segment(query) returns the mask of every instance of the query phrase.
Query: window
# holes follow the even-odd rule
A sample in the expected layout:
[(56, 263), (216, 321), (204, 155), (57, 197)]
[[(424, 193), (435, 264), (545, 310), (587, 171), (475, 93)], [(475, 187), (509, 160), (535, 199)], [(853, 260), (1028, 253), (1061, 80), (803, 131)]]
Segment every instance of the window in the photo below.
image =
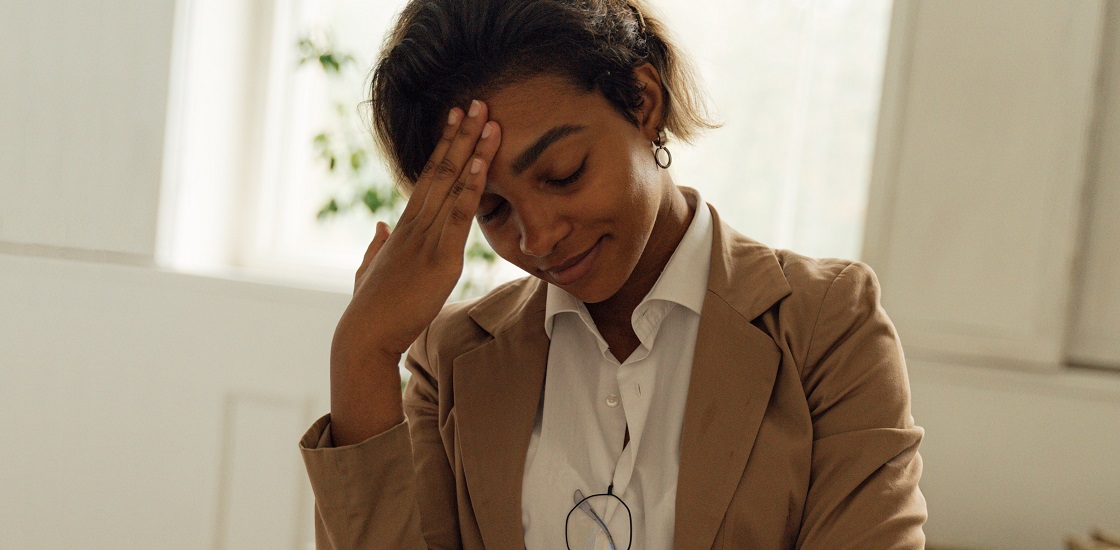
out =
[[(167, 263), (201, 271), (220, 265), (322, 281), (333, 287), (347, 287), (374, 229), (367, 212), (357, 209), (321, 222), (315, 215), (338, 189), (318, 162), (313, 137), (335, 117), (334, 102), (355, 108), (365, 97), (367, 71), (401, 2), (275, 0), (258, 3), (257, 12), (224, 13), (239, 9), (215, 0), (196, 0), (191, 26), (194, 39), (182, 64), (187, 92), (177, 107), (179, 134), (176, 203), (169, 228)], [(713, 114), (725, 127), (709, 132), (691, 146), (671, 141), (676, 183), (699, 189), (729, 223), (742, 232), (772, 246), (791, 248), (810, 255), (855, 258), (859, 254), (890, 8), (889, 0), (707, 0), (702, 8), (681, 0), (654, 0), (654, 5), (697, 65), (712, 101)], [(349, 78), (329, 80), (322, 72), (298, 66), (298, 41), (313, 35), (354, 56), (357, 69)], [(521, 275), (507, 264), (483, 275), (493, 282)]]
[(790, 248), (809, 255), (855, 258), (859, 255), (890, 11), (889, 1), (807, 0), (725, 0), (700, 9), (690, 2), (664, 0), (656, 3), (698, 66), (725, 127), (708, 133), (696, 146), (676, 153), (675, 182), (698, 188), (728, 222), (742, 232), (771, 246)]

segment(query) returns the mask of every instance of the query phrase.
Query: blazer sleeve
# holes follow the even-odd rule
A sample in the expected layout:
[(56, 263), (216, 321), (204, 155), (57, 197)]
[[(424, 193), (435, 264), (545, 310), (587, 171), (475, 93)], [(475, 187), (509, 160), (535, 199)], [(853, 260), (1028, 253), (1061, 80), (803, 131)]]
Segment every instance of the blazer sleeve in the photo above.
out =
[(328, 414), (317, 421), (300, 440), (301, 451), (315, 498), (315, 518), (316, 548), (334, 550), (426, 548), (421, 535), (419, 515), (415, 498), (415, 485), (407, 422), (402, 422), (388, 431), (354, 445), (333, 448), (330, 432), (330, 418)]
[(427, 365), (425, 343), (428, 335), (426, 329), (406, 356), (406, 367), (413, 372), (405, 392), (405, 421), (385, 432), (355, 445), (336, 447), (332, 445), (329, 414), (319, 419), (300, 440), (300, 447), (315, 499), (316, 548), (338, 550), (455, 548), (460, 545), (455, 510), (454, 479), (443, 449), (438, 429), (436, 387)]
[(802, 379), (813, 425), (811, 480), (797, 548), (829, 548), (924, 549), (923, 525), (927, 517), (926, 503), (918, 485), (923, 463), (917, 449), (924, 433), (914, 422), (910, 410), (910, 395), (904, 358), (897, 333), (879, 302), (880, 288), (872, 269), (856, 261), (841, 270), (825, 293), (806, 354)]

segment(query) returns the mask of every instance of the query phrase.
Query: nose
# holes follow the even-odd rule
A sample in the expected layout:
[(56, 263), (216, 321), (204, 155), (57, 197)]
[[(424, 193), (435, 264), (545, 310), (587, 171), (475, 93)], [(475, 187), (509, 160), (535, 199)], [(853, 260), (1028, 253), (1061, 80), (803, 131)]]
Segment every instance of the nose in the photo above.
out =
[(568, 226), (556, 213), (547, 208), (522, 208), (518, 214), (520, 235), (520, 250), (525, 255), (538, 258), (544, 258), (553, 252), (557, 243), (565, 237), (569, 231)]

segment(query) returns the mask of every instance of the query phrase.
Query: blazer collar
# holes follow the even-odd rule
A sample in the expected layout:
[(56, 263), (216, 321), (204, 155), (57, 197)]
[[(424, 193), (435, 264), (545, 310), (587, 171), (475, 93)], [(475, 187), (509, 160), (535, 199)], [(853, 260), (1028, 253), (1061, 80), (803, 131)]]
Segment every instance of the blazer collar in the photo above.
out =
[[(675, 520), (675, 548), (710, 548), (746, 465), (776, 377), (780, 352), (770, 337), (749, 323), (791, 292), (790, 287), (772, 250), (722, 224), (716, 211), (712, 208), (713, 237), (708, 289), (703, 306), (682, 431)], [(474, 514), (486, 547), (519, 548), (524, 546), (520, 504), (525, 455), (542, 397), (549, 342), (544, 330), (546, 284), (531, 278), (508, 284), (480, 301), (467, 313), (492, 339), (454, 359), (454, 395), (462, 462)]]

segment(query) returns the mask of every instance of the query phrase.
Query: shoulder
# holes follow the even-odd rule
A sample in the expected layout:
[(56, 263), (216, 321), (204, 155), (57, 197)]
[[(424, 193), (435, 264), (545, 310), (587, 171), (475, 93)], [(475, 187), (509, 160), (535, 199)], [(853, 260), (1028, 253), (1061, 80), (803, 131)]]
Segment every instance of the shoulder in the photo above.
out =
[(789, 286), (789, 293), (755, 323), (795, 356), (795, 363), (802, 366), (814, 363), (821, 353), (852, 334), (853, 328), (873, 324), (893, 334), (893, 329), (880, 304), (880, 287), (873, 269), (863, 262), (837, 258), (814, 258), (787, 250), (774, 249), (773, 253)]
[(878, 298), (878, 284), (872, 269), (862, 262), (838, 258), (817, 258), (784, 249), (773, 248), (739, 233), (716, 217), (709, 283), (709, 291), (726, 302), (742, 316), (758, 324), (781, 313), (784, 324), (796, 324), (799, 331), (809, 330), (825, 299), (834, 299), (858, 291), (863, 299)]
[[(889, 405), (908, 405), (908, 386), (901, 342), (894, 326), (880, 303), (880, 288), (874, 271), (864, 263), (827, 260), (814, 266), (810, 263), (797, 267), (807, 283), (800, 302), (792, 295), (789, 310), (799, 309), (797, 316), (785, 311), (784, 330), (812, 410), (820, 410), (825, 403), (846, 391), (853, 391), (851, 398), (860, 395), (871, 396), (861, 402), (874, 411), (865, 414), (885, 414), (898, 408)], [(905, 419), (892, 417), (888, 419), (894, 425)], [(864, 388), (857, 393), (850, 389), (857, 387)]]
[(775, 249), (774, 253), (790, 286), (792, 292), (790, 297), (794, 302), (821, 303), (826, 299), (837, 300), (852, 298), (865, 302), (870, 298), (878, 299), (880, 293), (878, 280), (872, 268), (863, 262), (846, 259), (832, 258), (814, 258), (786, 250)]

